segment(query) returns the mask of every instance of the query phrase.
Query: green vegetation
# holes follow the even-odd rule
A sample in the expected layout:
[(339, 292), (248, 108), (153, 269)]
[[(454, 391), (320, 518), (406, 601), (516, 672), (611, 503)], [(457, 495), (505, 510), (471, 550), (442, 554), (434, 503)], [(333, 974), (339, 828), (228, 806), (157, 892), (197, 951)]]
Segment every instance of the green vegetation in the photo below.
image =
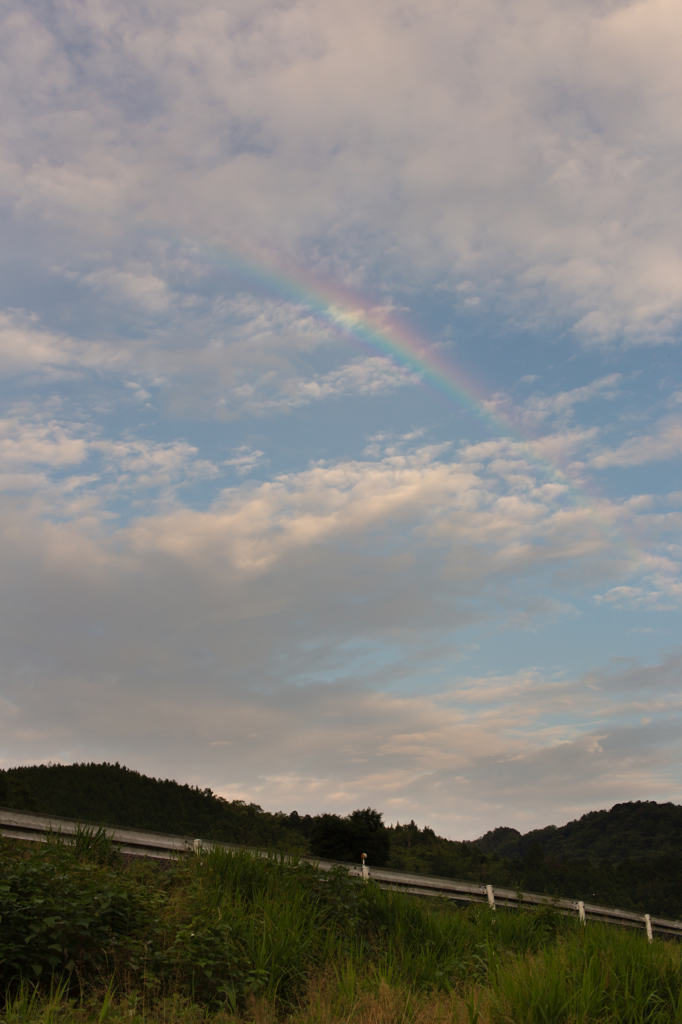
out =
[(163, 867), (141, 862), (126, 864), (101, 832), (84, 830), (70, 843), (54, 837), (48, 844), (29, 847), (5, 840), (0, 847), (3, 871), (0, 889), (0, 989), (5, 992), (4, 1024), (75, 1024), (89, 1020), (114, 1024), (196, 1024), (204, 1020), (332, 1024), (336, 1022), (430, 1024), (445, 1021), (485, 1024), (665, 1024), (682, 1021), (682, 950), (677, 943), (647, 942), (644, 935), (564, 919), (550, 907), (528, 912), (493, 912), (481, 904), (459, 909), (451, 903), (389, 893), (349, 878), (342, 868), (324, 874), (279, 858), (213, 851)]
[(660, 804), (654, 801), (638, 801), (614, 805), (610, 810), (591, 811), (561, 827), (551, 826), (521, 834), (516, 829), (501, 827), (487, 833), (474, 843), (484, 853), (519, 859), (525, 857), (534, 846), (539, 846), (545, 855), (567, 859), (580, 859), (622, 861), (626, 859), (641, 859), (677, 856), (682, 846), (682, 807), (671, 802)]
[(412, 824), (407, 826), (396, 825), (391, 831), (391, 851), (389, 866), (406, 870), (567, 897), (675, 919), (682, 918), (682, 851), (675, 855), (641, 860), (626, 859), (619, 861), (561, 858), (544, 852), (538, 844), (531, 845), (524, 857), (511, 860), (496, 853), (483, 853), (478, 844), (454, 842), (440, 838), (428, 828), (420, 830)]
[(168, 780), (155, 780), (116, 764), (26, 766), (0, 773), (0, 805), (47, 812), (97, 823), (124, 825), (354, 862), (366, 851), (370, 865), (474, 881), (573, 898), (673, 918), (682, 918), (682, 806), (641, 802), (616, 805), (611, 811), (594, 811), (561, 828), (550, 827), (521, 836), (515, 829), (498, 828), (474, 843), (446, 840), (427, 827), (420, 829), (414, 822), (385, 827), (378, 812), (368, 807), (344, 817), (328, 814), (316, 816), (265, 812), (259, 805), (225, 800), (211, 792)]
[(310, 852), (321, 858), (335, 859), (350, 862), (357, 861), (362, 853), (366, 854), (370, 863), (376, 866), (385, 866), (389, 858), (391, 846), (390, 831), (384, 826), (381, 813), (369, 808), (362, 810), (357, 810), (345, 817), (329, 814), (320, 815), (313, 819), (309, 835), (309, 844)]
[(277, 858), (216, 850), (163, 867), (147, 863), (125, 864), (102, 833), (82, 831), (71, 844), (54, 837), (49, 843), (31, 846), (4, 840), (0, 846), (3, 870), (0, 888), (0, 974), (7, 1001), (1, 1018), (5, 1024), (71, 1024), (88, 1021), (134, 1024), (197, 1024), (201, 1020), (330, 1024), (334, 1022), (430, 1024), (445, 1021), (487, 1024), (665, 1024), (682, 1021), (682, 950), (677, 943), (647, 942), (643, 934), (594, 925), (582, 926), (547, 907), (533, 912), (490, 912), (485, 905), (459, 909), (444, 900), (422, 901), (349, 878), (342, 868), (327, 874)]
[(0, 772), (0, 806), (37, 811), (98, 823), (133, 827), (207, 839), (258, 846), (284, 846), (291, 848), (307, 846), (306, 826), (313, 819), (266, 813), (258, 805), (221, 799), (210, 790), (147, 777), (118, 764), (45, 765), (14, 768)]

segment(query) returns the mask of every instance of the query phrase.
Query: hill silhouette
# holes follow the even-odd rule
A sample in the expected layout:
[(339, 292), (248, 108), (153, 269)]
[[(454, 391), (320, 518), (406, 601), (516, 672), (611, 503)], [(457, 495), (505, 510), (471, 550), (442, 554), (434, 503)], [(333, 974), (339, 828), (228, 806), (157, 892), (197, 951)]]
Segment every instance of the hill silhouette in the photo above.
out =
[(128, 826), (210, 840), (309, 853), (334, 859), (359, 861), (361, 852), (366, 852), (374, 866), (386, 864), (390, 845), (390, 836), (380, 813), (371, 808), (359, 809), (346, 816), (326, 814), (316, 816), (266, 812), (259, 805), (238, 800), (229, 801), (206, 789), (148, 777), (117, 763), (27, 766), (0, 771), (0, 805), (117, 826)]
[(539, 846), (545, 855), (563, 860), (574, 859), (588, 859), (595, 862), (605, 859), (616, 862), (671, 856), (677, 856), (682, 848), (682, 806), (671, 803), (658, 803), (654, 801), (636, 801), (616, 804), (609, 810), (591, 811), (561, 827), (550, 826), (523, 834), (511, 827), (497, 827), (472, 843), (485, 854), (493, 854), (512, 859), (523, 859), (534, 846)]
[(381, 814), (368, 807), (343, 817), (333, 814), (309, 815), (264, 811), (258, 804), (226, 800), (209, 790), (150, 777), (120, 765), (106, 763), (17, 767), (0, 772), (0, 806), (37, 811), (99, 823), (134, 827), (207, 839), (316, 855), (341, 860), (359, 860), (359, 853), (370, 851), (370, 864), (404, 870), (562, 896), (664, 916), (682, 918), (682, 806), (645, 801), (618, 804), (609, 810), (592, 811), (560, 828), (550, 826), (524, 834), (508, 826), (492, 830), (473, 843), (442, 838), (427, 826), (420, 828), (413, 822), (384, 827)]
[(117, 763), (65, 765), (54, 764), (13, 768), (0, 772), (0, 806), (37, 811), (99, 823), (132, 827), (248, 845), (301, 847), (307, 845), (306, 833), (312, 821), (311, 817), (267, 813), (259, 805), (238, 800), (228, 801), (209, 790), (181, 784), (173, 780), (151, 778)]

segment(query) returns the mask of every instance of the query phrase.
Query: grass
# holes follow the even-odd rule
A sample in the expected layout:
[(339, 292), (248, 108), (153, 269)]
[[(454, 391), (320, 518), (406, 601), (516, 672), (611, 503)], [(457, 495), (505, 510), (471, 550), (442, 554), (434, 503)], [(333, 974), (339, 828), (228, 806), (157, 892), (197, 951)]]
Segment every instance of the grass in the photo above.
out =
[(682, 948), (662, 940), (649, 944), (643, 934), (596, 924), (582, 926), (546, 907), (533, 911), (496, 913), (481, 905), (459, 909), (443, 899), (421, 900), (350, 879), (343, 872), (317, 873), (308, 866), (216, 850), (163, 869), (141, 863), (125, 866), (100, 836), (81, 835), (73, 842), (57, 840), (40, 849), (2, 844), (3, 880), (0, 884), (0, 969), (6, 992), (1, 1024), (198, 1024), (202, 1021), (307, 1024), (571, 1024), (682, 1024)]

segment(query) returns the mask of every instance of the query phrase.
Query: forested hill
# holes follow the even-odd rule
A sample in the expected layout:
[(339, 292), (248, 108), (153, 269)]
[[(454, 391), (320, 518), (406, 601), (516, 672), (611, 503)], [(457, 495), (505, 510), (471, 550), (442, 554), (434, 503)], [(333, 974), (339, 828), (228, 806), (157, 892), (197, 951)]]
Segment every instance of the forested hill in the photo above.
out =
[(257, 805), (238, 801), (226, 801), (209, 790), (148, 777), (118, 764), (90, 764), (28, 766), (0, 771), (0, 806), (37, 811), (99, 823), (131, 827), (249, 845), (305, 847), (307, 843), (306, 829), (311, 819), (300, 819), (298, 815), (270, 814)]
[(511, 827), (498, 827), (472, 843), (486, 854), (496, 854), (505, 858), (520, 859), (526, 857), (534, 846), (538, 845), (544, 854), (564, 861), (571, 859), (607, 860), (618, 862), (628, 859), (643, 859), (664, 856), (678, 856), (682, 850), (682, 806), (671, 803), (658, 803), (654, 801), (637, 801), (617, 804), (609, 810), (592, 811), (561, 827), (550, 826), (523, 834)]
[[(266, 812), (257, 804), (226, 800), (206, 789), (148, 777), (118, 764), (31, 765), (0, 771), (0, 805), (88, 820), (245, 844), (308, 847), (315, 820), (308, 815)], [(561, 827), (550, 826), (523, 834), (513, 828), (499, 827), (469, 844), (441, 839), (430, 828), (418, 829), (413, 823), (388, 829), (394, 854), (418, 871), (417, 861), (431, 861), (439, 849), (438, 858), (481, 854), (509, 860), (524, 860), (538, 845), (545, 856), (558, 860), (620, 861), (679, 855), (682, 850), (682, 805), (649, 801), (616, 804), (611, 810), (592, 811)], [(335, 816), (321, 814), (329, 826)]]
[(151, 778), (117, 764), (78, 764), (23, 767), (0, 771), (0, 806), (39, 811), (103, 824), (130, 826), (206, 839), (286, 850), (356, 863), (364, 851), (372, 865), (570, 897), (682, 919), (682, 806), (649, 802), (622, 803), (607, 811), (592, 812), (561, 828), (550, 827), (522, 835), (512, 828), (498, 828), (474, 843), (449, 840), (411, 822), (386, 827), (379, 812), (368, 807), (345, 816), (322, 814), (315, 816), (267, 812), (257, 805), (223, 799), (209, 790)]

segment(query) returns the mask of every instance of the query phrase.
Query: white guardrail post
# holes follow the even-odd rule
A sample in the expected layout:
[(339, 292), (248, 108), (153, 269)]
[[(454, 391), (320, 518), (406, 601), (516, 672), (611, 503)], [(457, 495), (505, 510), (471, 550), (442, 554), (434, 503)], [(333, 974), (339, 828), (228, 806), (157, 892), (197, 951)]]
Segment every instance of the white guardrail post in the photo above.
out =
[[(555, 898), (542, 894), (518, 891), (502, 887), (381, 868), (370, 870), (367, 865), (367, 854), (361, 856), (361, 865), (322, 860), (314, 857), (295, 858), (312, 864), (320, 870), (328, 871), (338, 865), (347, 868), (351, 876), (371, 879), (383, 889), (429, 897), (438, 896), (460, 903), (487, 903), (495, 911), (496, 906), (513, 909), (552, 906), (562, 915), (574, 917), (577, 909), (580, 922), (597, 921), (628, 928), (645, 929), (649, 942), (653, 941), (654, 934), (682, 939), (682, 922), (565, 898)], [(215, 842), (207, 843), (199, 839), (132, 828), (104, 825), (106, 833), (126, 856), (146, 857), (167, 860), (215, 848), (248, 852), (254, 856), (267, 857), (269, 851), (234, 844)], [(0, 807), (0, 835), (23, 841), (45, 842), (48, 834), (76, 835), (82, 829), (98, 830), (100, 824), (33, 812), (25, 812)]]

